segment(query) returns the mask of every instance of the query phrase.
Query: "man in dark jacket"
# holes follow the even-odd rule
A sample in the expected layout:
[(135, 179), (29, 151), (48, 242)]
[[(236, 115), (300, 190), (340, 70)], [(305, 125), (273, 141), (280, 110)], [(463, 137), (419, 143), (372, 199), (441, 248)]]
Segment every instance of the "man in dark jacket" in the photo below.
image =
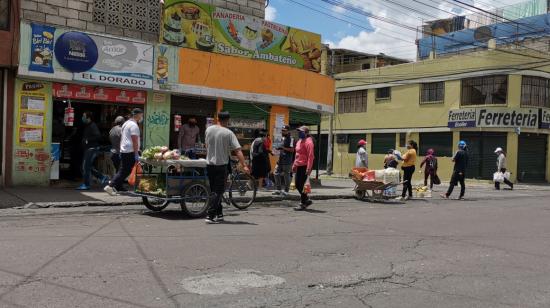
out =
[(89, 190), (90, 188), (91, 175), (100, 180), (102, 184), (107, 182), (108, 178), (99, 172), (93, 165), (99, 151), (101, 138), (101, 134), (96, 124), (93, 120), (93, 116), (91, 112), (87, 111), (82, 114), (82, 121), (84, 126), (81, 146), (84, 154), (83, 161), (83, 184), (76, 188), (78, 190)]
[(466, 149), (466, 145), (465, 141), (460, 141), (458, 145), (458, 150), (453, 157), (454, 167), (453, 173), (451, 179), (449, 188), (447, 193), (441, 195), (441, 198), (448, 199), (452, 193), (455, 186), (459, 183), (461, 187), (460, 194), (458, 199), (460, 200), (464, 199), (465, 189), (465, 174), (468, 162), (468, 155)]

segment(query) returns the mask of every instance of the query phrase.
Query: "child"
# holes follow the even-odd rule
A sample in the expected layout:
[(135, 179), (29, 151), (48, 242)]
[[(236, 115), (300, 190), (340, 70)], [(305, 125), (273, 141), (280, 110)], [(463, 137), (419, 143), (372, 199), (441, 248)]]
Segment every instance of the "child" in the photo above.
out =
[(428, 150), (424, 159), (421, 163), (420, 167), (422, 168), (425, 164), (424, 171), (424, 186), (428, 186), (428, 176), (430, 179), (430, 190), (433, 189), (434, 181), (437, 171), (437, 158), (435, 157), (435, 153), (433, 149), (428, 149)]

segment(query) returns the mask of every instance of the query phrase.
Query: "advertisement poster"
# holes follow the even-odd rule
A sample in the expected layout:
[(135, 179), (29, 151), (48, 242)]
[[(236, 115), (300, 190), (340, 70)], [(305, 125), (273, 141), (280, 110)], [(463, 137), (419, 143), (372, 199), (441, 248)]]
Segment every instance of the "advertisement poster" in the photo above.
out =
[(58, 98), (79, 99), (110, 102), (118, 102), (132, 104), (145, 104), (147, 97), (147, 91), (131, 90), (127, 90), (112, 88), (97, 87), (81, 85), (71, 84), (53, 83), (53, 96)]
[(54, 40), (54, 34), (56, 29), (53, 27), (36, 24), (31, 24), (32, 33), (31, 36), (31, 56), (29, 68), (29, 71), (34, 71), (46, 73), (53, 73), (53, 62)]
[(51, 150), (51, 158), (50, 179), (53, 180), (59, 180), (60, 161), (61, 155), (61, 150), (60, 143), (52, 143)]
[(49, 98), (43, 83), (39, 82), (22, 82), (18, 97), (18, 113), (16, 130), (17, 136), (16, 140), (18, 145), (22, 147), (33, 148), (40, 148), (45, 146), (45, 122), (47, 111)]
[(316, 72), (321, 72), (321, 39), (320, 35), (267, 21), (251, 16), (191, 0), (165, 0), (162, 31), (160, 41), (165, 44), (228, 55), (238, 56), (292, 66)]
[(169, 145), (170, 127), (170, 95), (160, 93), (156, 93), (151, 95), (146, 105), (146, 116), (144, 120), (145, 143), (145, 147), (160, 146)]
[(89, 35), (97, 47), (98, 58), (96, 64), (90, 69), (84, 72), (74, 74), (73, 79), (78, 81), (108, 84), (114, 86), (124, 86), (144, 88), (152, 88), (153, 78), (153, 60), (154, 49), (153, 45), (93, 35)]
[(178, 48), (172, 46), (160, 44), (156, 46), (155, 57), (155, 78), (158, 85), (159, 89), (170, 90), (171, 88), (171, 84), (178, 84), (178, 65), (179, 57)]

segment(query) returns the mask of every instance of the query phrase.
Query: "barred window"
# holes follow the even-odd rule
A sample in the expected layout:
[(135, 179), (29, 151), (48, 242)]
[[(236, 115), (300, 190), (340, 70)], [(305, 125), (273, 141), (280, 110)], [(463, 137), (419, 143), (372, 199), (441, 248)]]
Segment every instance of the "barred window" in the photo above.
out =
[(160, 14), (161, 6), (159, 0), (93, 0), (93, 21), (102, 25), (120, 27), (126, 29), (155, 34), (159, 33), (160, 23)]
[(9, 5), (10, 0), (0, 0), (0, 30), (9, 30), (10, 12), (10, 3)]
[(391, 97), (391, 87), (384, 87), (382, 88), (377, 88), (376, 91), (376, 99), (379, 100), (386, 99), (390, 99)]
[(453, 132), (432, 132), (428, 133), (419, 133), (419, 155), (425, 155), (428, 149), (434, 149), (436, 156), (447, 157), (451, 157), (453, 148)]
[(362, 91), (340, 92), (338, 98), (338, 113), (359, 113), (367, 111), (367, 96), (368, 90), (360, 90)]
[(421, 84), (421, 96), (420, 103), (425, 103), (442, 102), (444, 99), (444, 93), (445, 93), (444, 89), (445, 83), (443, 82), (435, 82), (433, 83), (425, 83)]
[(491, 105), (506, 104), (507, 99), (508, 81), (508, 75), (497, 75), (495, 76), (487, 76), (463, 79), (462, 82), (462, 94), (461, 105), (465, 106), (474, 105)]
[(522, 76), (522, 86), (521, 107), (543, 107), (550, 108), (550, 79), (540, 77), (526, 76)]

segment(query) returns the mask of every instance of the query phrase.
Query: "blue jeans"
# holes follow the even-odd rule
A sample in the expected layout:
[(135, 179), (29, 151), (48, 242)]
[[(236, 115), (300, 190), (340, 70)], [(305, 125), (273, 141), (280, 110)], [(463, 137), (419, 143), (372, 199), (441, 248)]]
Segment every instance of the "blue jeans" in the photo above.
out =
[(90, 186), (90, 181), (92, 175), (100, 180), (105, 176), (97, 170), (94, 166), (95, 159), (97, 158), (97, 155), (100, 151), (99, 147), (94, 148), (90, 148), (85, 151), (83, 161), (83, 181), (86, 186)]

